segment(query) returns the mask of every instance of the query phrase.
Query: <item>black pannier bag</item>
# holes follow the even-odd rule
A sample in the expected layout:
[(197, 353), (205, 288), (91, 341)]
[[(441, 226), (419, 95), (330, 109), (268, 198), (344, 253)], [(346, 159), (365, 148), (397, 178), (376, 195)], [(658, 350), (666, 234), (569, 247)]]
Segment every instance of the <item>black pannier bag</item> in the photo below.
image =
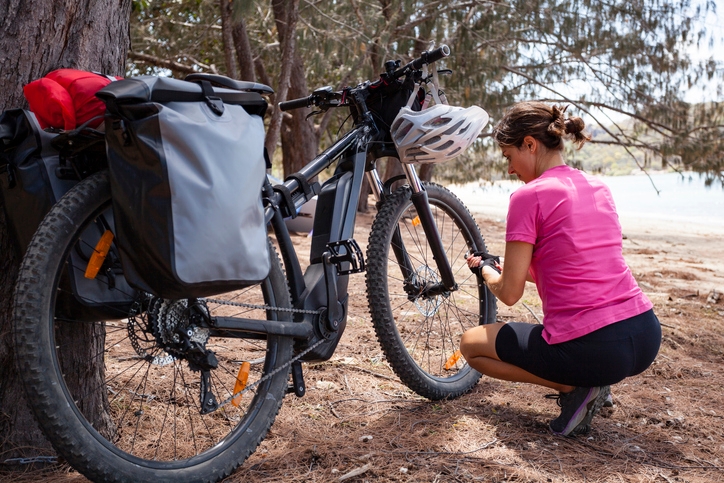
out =
[[(103, 133), (82, 128), (73, 131), (51, 132), (42, 130), (32, 112), (20, 109), (4, 111), (0, 117), (0, 192), (10, 238), (16, 256), (23, 257), (39, 224), (55, 203), (82, 178), (104, 167), (106, 163)], [(99, 222), (88, 227), (70, 254), (70, 264), (63, 277), (56, 306), (62, 316), (85, 320), (119, 319), (125, 317), (135, 298), (135, 292), (122, 277), (118, 249), (112, 248), (100, 273), (93, 279), (85, 278), (84, 273), (93, 250), (106, 228), (113, 227), (112, 209), (108, 208), (99, 218)]]
[[(390, 128), (400, 109), (406, 105), (415, 86), (413, 79), (407, 78), (390, 81), (382, 81), (371, 86), (370, 95), (366, 100), (366, 104), (372, 115), (378, 129), (377, 135), (372, 146), (372, 153), (377, 158), (388, 156), (399, 157), (391, 137)], [(425, 94), (421, 88), (410, 109), (419, 112)], [(359, 113), (353, 112), (354, 121), (359, 122)]]
[(259, 93), (212, 87), (208, 80), (197, 83), (163, 77), (141, 76), (112, 83), (96, 94), (107, 106), (106, 135), (114, 213), (123, 267), (126, 277), (134, 287), (167, 299), (202, 297), (241, 288), (265, 279), (270, 269), (266, 229), (260, 192), (266, 175), (263, 116), (268, 104)]

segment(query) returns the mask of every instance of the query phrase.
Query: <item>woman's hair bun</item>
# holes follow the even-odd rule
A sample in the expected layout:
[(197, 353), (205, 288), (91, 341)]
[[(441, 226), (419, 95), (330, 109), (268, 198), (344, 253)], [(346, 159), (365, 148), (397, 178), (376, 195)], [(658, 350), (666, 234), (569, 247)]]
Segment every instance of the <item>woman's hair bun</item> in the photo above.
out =
[(565, 133), (570, 134), (575, 134), (583, 131), (585, 127), (585, 123), (582, 118), (578, 117), (570, 117), (564, 121), (565, 127)]
[(552, 118), (550, 123), (547, 128), (547, 132), (551, 135), (559, 137), (563, 137), (566, 133), (566, 128), (564, 119), (563, 115), (567, 107), (562, 107), (555, 105), (550, 108)]

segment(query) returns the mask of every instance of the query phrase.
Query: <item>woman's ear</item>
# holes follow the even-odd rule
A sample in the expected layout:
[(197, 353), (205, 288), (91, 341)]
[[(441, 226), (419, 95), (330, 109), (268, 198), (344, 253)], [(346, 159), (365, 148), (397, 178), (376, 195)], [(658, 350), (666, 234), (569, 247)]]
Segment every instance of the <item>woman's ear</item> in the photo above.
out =
[(538, 144), (537, 140), (534, 137), (530, 136), (525, 136), (523, 142), (523, 148), (533, 153), (537, 150)]

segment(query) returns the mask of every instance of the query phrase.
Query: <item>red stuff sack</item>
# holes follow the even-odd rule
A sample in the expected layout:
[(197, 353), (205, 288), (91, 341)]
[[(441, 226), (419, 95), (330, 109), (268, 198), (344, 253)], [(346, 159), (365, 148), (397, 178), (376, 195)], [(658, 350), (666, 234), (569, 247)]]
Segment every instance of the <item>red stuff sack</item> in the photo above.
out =
[(24, 94), (42, 129), (50, 127), (60, 129), (71, 130), (97, 117), (98, 119), (91, 122), (88, 127), (94, 128), (101, 124), (105, 110), (105, 104), (94, 96), (96, 92), (113, 81), (122, 78), (107, 76), (96, 73), (71, 69), (60, 69), (49, 73), (43, 78), (34, 81), (23, 87)]

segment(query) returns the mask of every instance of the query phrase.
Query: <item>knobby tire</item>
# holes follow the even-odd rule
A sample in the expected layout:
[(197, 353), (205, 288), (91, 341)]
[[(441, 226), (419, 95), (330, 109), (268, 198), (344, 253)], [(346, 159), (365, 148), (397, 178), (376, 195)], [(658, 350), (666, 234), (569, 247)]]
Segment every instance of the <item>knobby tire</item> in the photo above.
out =
[[(459, 288), (446, 294), (428, 297), (419, 294), (426, 283), (436, 283), (440, 281), (438, 269), (411, 199), (411, 189), (404, 185), (384, 200), (372, 225), (367, 251), (367, 292), (369, 308), (377, 337), (389, 364), (404, 384), (421, 396), (434, 400), (455, 398), (469, 391), (482, 376), (469, 366), (458, 353), (460, 338), (465, 330), (476, 326), (495, 322), (497, 309), (495, 298), (484, 284), (481, 278), (470, 271), (464, 258), (467, 251), (486, 251), (484, 240), (475, 221), (463, 203), (445, 187), (430, 183), (425, 185), (433, 216)], [(412, 267), (406, 278), (393, 250), (393, 236), (398, 228)]]
[[(102, 172), (81, 181), (58, 202), (39, 227), (20, 269), (15, 298), (15, 331), (18, 360), (31, 407), (44, 433), (60, 456), (92, 481), (143, 482), (217, 481), (227, 476), (251, 454), (262, 440), (276, 417), (287, 389), (289, 367), (284, 368), (243, 395), (237, 405), (228, 404), (206, 415), (200, 413), (200, 373), (189, 368), (188, 362), (165, 353), (151, 333), (148, 312), (140, 312), (129, 322), (128, 313), (119, 313), (116, 320), (103, 322), (81, 322), (65, 315), (55, 305), (57, 294), (66, 290), (64, 270), (82, 270), (86, 267), (71, 267), (69, 253), (78, 246), (80, 234), (108, 209), (111, 202), (108, 175)], [(248, 384), (258, 381), (291, 358), (292, 340), (288, 338), (242, 339), (211, 334), (205, 344), (218, 358), (218, 368), (211, 371), (210, 383), (218, 402), (231, 396), (243, 360), (251, 363)], [(270, 245), (272, 269), (268, 278), (260, 284), (229, 294), (231, 300), (263, 305), (290, 307), (288, 287), (276, 253)], [(91, 334), (90, 340), (98, 344), (93, 360), (77, 361), (77, 354), (62, 345), (66, 333), (80, 330)], [(234, 315), (259, 319), (289, 320), (285, 313), (208, 304), (211, 314)], [(79, 385), (64, 374), (87, 367), (89, 372)], [(170, 300), (167, 309), (170, 314), (173, 306), (184, 307)]]

